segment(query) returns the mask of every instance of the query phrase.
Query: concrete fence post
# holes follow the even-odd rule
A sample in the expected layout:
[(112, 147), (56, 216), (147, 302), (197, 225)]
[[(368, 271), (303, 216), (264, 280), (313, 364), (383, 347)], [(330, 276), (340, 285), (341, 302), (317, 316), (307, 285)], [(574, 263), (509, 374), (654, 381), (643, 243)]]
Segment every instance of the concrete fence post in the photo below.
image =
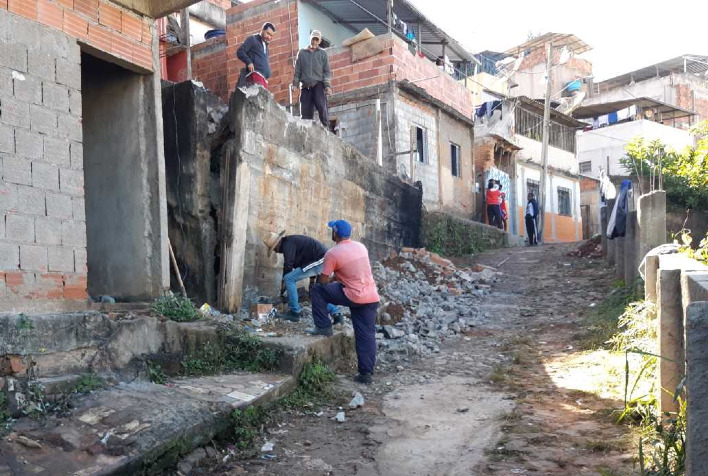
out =
[(615, 251), (615, 275), (617, 279), (624, 280), (625, 254), (625, 237), (617, 237), (614, 241), (616, 242)]
[(641, 260), (652, 249), (662, 244), (666, 243), (667, 228), (666, 223), (666, 191), (655, 191), (639, 197), (637, 213), (639, 244), (639, 250), (638, 259)]
[(624, 281), (629, 286), (633, 286), (638, 275), (637, 267), (638, 243), (636, 235), (637, 223), (637, 215), (636, 211), (630, 211), (628, 214), (627, 219), (624, 249)]
[(606, 234), (607, 227), (609, 216), (609, 206), (604, 206), (600, 208), (600, 226), (601, 244), (603, 255), (607, 260), (608, 252), (608, 240)]
[(687, 337), (686, 346), (687, 370), (687, 423), (686, 446), (686, 475), (695, 476), (703, 476), (708, 475), (708, 467), (706, 463), (708, 459), (708, 397), (708, 345), (708, 301), (690, 303), (687, 310), (686, 333)]
[(663, 269), (659, 268), (658, 274), (656, 295), (657, 301), (657, 311), (659, 326), (659, 353), (662, 357), (659, 363), (659, 405), (660, 413), (678, 411), (678, 404), (673, 399), (673, 393), (685, 374), (684, 357), (684, 346), (683, 311), (681, 299), (681, 269)]
[(654, 303), (655, 305), (657, 302), (657, 276), (659, 265), (659, 256), (656, 255), (652, 256), (648, 256), (645, 263), (645, 299)]

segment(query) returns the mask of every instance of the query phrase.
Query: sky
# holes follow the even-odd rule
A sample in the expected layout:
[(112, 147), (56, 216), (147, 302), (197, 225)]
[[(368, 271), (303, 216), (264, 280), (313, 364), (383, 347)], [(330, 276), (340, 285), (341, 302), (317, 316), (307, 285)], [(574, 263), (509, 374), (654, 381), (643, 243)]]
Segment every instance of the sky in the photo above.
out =
[(574, 2), (554, 0), (511, 0), (497, 1), (457, 0), (409, 0), (427, 17), (473, 53), (487, 50), (502, 51), (524, 42), (530, 33), (573, 33), (594, 49), (582, 56), (593, 62), (594, 80), (599, 81), (685, 54), (708, 55), (708, 35), (705, 20), (708, 15), (708, 0), (674, 0), (670, 1), (652, 0), (597, 0), (590, 2)]

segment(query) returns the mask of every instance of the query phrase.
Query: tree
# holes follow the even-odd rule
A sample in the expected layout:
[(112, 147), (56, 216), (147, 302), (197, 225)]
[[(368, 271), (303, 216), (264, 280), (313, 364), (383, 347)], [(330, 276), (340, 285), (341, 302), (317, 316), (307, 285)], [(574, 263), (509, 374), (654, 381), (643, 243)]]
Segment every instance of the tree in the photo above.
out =
[(703, 121), (690, 130), (697, 140), (695, 147), (689, 147), (681, 152), (674, 151), (658, 140), (648, 142), (642, 137), (636, 138), (625, 147), (626, 156), (621, 159), (621, 163), (630, 174), (639, 179), (640, 191), (644, 183), (648, 183), (650, 188), (658, 188), (659, 176), (663, 176), (663, 188), (667, 193), (667, 199), (669, 203), (685, 208), (708, 210), (708, 121)]

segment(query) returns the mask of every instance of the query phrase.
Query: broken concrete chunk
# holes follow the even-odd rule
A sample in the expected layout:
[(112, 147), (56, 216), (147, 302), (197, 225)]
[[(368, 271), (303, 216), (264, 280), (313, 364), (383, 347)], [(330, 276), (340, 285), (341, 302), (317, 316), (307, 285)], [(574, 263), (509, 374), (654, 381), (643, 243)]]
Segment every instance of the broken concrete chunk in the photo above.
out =
[(349, 407), (353, 409), (357, 408), (365, 406), (364, 405), (365, 401), (363, 397), (360, 392), (353, 392), (353, 398), (349, 403)]
[(346, 421), (345, 412), (341, 411), (336, 414), (335, 419), (337, 422), (342, 423)]
[(401, 338), (405, 336), (405, 332), (403, 330), (395, 328), (395, 327), (390, 325), (386, 325), (384, 326), (383, 327), (383, 332), (386, 338), (391, 339), (396, 339)]

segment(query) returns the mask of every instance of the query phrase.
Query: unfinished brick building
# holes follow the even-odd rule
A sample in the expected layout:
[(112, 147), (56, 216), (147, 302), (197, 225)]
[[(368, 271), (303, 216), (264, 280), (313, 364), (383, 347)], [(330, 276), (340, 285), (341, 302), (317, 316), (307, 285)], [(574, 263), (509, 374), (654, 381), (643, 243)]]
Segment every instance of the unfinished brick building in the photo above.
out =
[(193, 1), (1, 0), (0, 11), (0, 310), (86, 308), (88, 295), (110, 295), (122, 300), (139, 300), (156, 296), (169, 285), (161, 108), (157, 38), (153, 20)]

